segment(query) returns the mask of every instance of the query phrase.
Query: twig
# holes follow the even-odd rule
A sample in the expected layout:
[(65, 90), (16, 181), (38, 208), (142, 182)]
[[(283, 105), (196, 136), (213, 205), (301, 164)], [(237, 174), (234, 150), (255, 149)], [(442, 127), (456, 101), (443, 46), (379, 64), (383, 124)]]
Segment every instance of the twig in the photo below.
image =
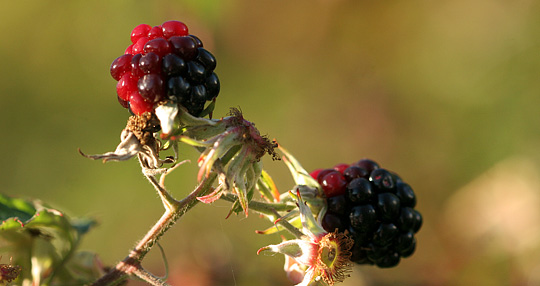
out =
[[(216, 173), (212, 172), (208, 177), (203, 179), (199, 185), (186, 197), (180, 201), (174, 200), (174, 203), (169, 203), (168, 208), (162, 216), (124, 260), (120, 262), (106, 274), (92, 284), (94, 286), (108, 286), (113, 285), (125, 279), (130, 275), (136, 275), (135, 272), (140, 272), (141, 266), (141, 262), (145, 256), (164, 233), (181, 217), (189, 210), (199, 202), (196, 198), (204, 195), (210, 192), (212, 185), (217, 177)], [(172, 198), (165, 189), (160, 186), (156, 179), (152, 176), (146, 176), (160, 194), (164, 194), (166, 198), (168, 197)], [(166, 284), (153, 284), (156, 285), (168, 285)]]

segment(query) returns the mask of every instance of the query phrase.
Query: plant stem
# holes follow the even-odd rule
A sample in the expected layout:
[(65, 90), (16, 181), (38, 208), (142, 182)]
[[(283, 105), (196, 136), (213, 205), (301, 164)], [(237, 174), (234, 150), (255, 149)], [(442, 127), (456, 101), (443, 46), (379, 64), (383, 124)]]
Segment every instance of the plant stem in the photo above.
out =
[[(289, 212), (297, 207), (294, 205), (282, 203), (271, 203), (251, 200), (248, 206), (250, 210), (269, 216), (274, 217), (278, 220), (272, 222), (279, 224), (287, 230), (296, 237), (299, 238), (303, 235), (301, 231), (292, 225), (285, 219), (279, 219), (283, 217), (277, 211), (282, 211)], [(238, 197), (231, 193), (222, 195), (221, 199), (231, 202), (237, 201)]]
[[(275, 215), (275, 211), (283, 211), (287, 212), (292, 210), (296, 208), (296, 206), (291, 204), (277, 203), (272, 203), (253, 200), (249, 202), (249, 209), (267, 215)], [(238, 196), (230, 193), (226, 193), (228, 194), (223, 194), (221, 198), (225, 200), (230, 202), (234, 202), (238, 200)]]
[[(216, 173), (212, 172), (209, 176), (203, 179), (197, 187), (186, 197), (180, 201), (172, 200), (171, 202), (171, 197), (167, 195), (164, 201), (167, 205), (166, 210), (162, 216), (138, 243), (125, 259), (120, 262), (106, 274), (90, 285), (97, 286), (105, 286), (114, 285), (125, 279), (129, 275), (135, 275), (135, 273), (141, 273), (141, 262), (145, 256), (151, 249), (161, 236), (181, 217), (194, 206), (198, 203), (197, 197), (205, 195), (211, 191), (211, 187), (217, 177)], [(157, 182), (153, 176), (146, 176), (150, 181), (158, 190), (161, 195), (164, 190)], [(167, 285), (159, 283), (165, 283), (159, 279), (160, 282), (152, 285)]]

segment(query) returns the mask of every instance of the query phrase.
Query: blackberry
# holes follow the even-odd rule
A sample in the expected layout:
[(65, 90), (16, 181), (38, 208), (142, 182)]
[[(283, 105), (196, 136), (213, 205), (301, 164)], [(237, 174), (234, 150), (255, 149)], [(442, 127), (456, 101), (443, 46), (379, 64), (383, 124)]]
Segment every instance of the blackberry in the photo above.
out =
[(422, 224), (422, 215), (414, 208), (416, 204), (416, 197), (412, 188), (396, 174), (380, 167), (374, 160), (363, 159), (350, 165), (340, 164), (328, 169), (318, 169), (310, 173), (312, 177), (318, 181), (326, 196), (328, 209), (322, 220), (322, 226), (326, 231), (331, 232), (336, 230), (347, 233), (355, 242), (353, 246), (351, 260), (358, 264), (371, 264), (383, 268), (396, 266), (400, 260), (413, 254), (416, 248), (416, 240), (415, 235), (419, 230)]
[(173, 98), (191, 114), (198, 117), (204, 109), (206, 102), (215, 100), (220, 90), (220, 84), (218, 76), (214, 71), (217, 65), (216, 58), (207, 50), (203, 47), (203, 43), (198, 37), (189, 34), (187, 26), (183, 23), (178, 21), (168, 21), (160, 25), (152, 27), (146, 24), (139, 25), (131, 31), (131, 45), (125, 50), (125, 54), (114, 60), (110, 68), (111, 76), (118, 81), (117, 88), (118, 101), (122, 106), (139, 115), (145, 112), (153, 112), (155, 104), (165, 100)]

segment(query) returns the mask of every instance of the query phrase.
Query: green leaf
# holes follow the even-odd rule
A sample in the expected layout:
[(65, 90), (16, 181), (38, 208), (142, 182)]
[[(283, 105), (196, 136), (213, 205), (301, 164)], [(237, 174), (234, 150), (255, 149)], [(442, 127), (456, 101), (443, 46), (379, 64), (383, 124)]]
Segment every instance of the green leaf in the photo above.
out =
[[(65, 275), (73, 264), (80, 264), (76, 250), (82, 236), (94, 225), (94, 221), (90, 219), (72, 219), (62, 212), (46, 206), (37, 200), (25, 200), (17, 198), (13, 198), (0, 194), (0, 213), (2, 220), (0, 224), (0, 249), (2, 253), (6, 253), (13, 258), (13, 264), (21, 266), (22, 270), (19, 278), (14, 282), (18, 285), (24, 284), (31, 285), (42, 285), (69, 284), (80, 279), (73, 275)], [(95, 276), (85, 282), (89, 282), (100, 276)], [(95, 273), (90, 269), (88, 273)], [(56, 276), (59, 272), (64, 274)]]
[(29, 219), (35, 214), (36, 210), (33, 204), (27, 201), (20, 199), (10, 198), (6, 196), (0, 194), (0, 220), (4, 221), (10, 218), (17, 218), (22, 221), (25, 221)]

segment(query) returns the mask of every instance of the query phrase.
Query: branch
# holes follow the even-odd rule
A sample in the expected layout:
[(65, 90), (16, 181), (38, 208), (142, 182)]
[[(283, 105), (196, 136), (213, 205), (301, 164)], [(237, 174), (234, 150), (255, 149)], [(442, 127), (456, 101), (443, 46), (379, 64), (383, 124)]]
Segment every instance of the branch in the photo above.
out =
[[(138, 276), (141, 272), (141, 262), (145, 256), (164, 233), (179, 219), (188, 211), (199, 202), (196, 197), (205, 195), (211, 191), (211, 187), (217, 177), (216, 173), (212, 172), (208, 177), (203, 179), (199, 185), (186, 197), (180, 201), (173, 200), (176, 203), (168, 204), (171, 208), (167, 208), (163, 215), (147, 233), (124, 260), (120, 262), (106, 274), (92, 284), (94, 286), (105, 286), (114, 285), (126, 279), (130, 275), (134, 275)], [(168, 194), (160, 185), (153, 176), (146, 176), (161, 195), (163, 191)], [(154, 284), (157, 285), (168, 285), (166, 284)]]

